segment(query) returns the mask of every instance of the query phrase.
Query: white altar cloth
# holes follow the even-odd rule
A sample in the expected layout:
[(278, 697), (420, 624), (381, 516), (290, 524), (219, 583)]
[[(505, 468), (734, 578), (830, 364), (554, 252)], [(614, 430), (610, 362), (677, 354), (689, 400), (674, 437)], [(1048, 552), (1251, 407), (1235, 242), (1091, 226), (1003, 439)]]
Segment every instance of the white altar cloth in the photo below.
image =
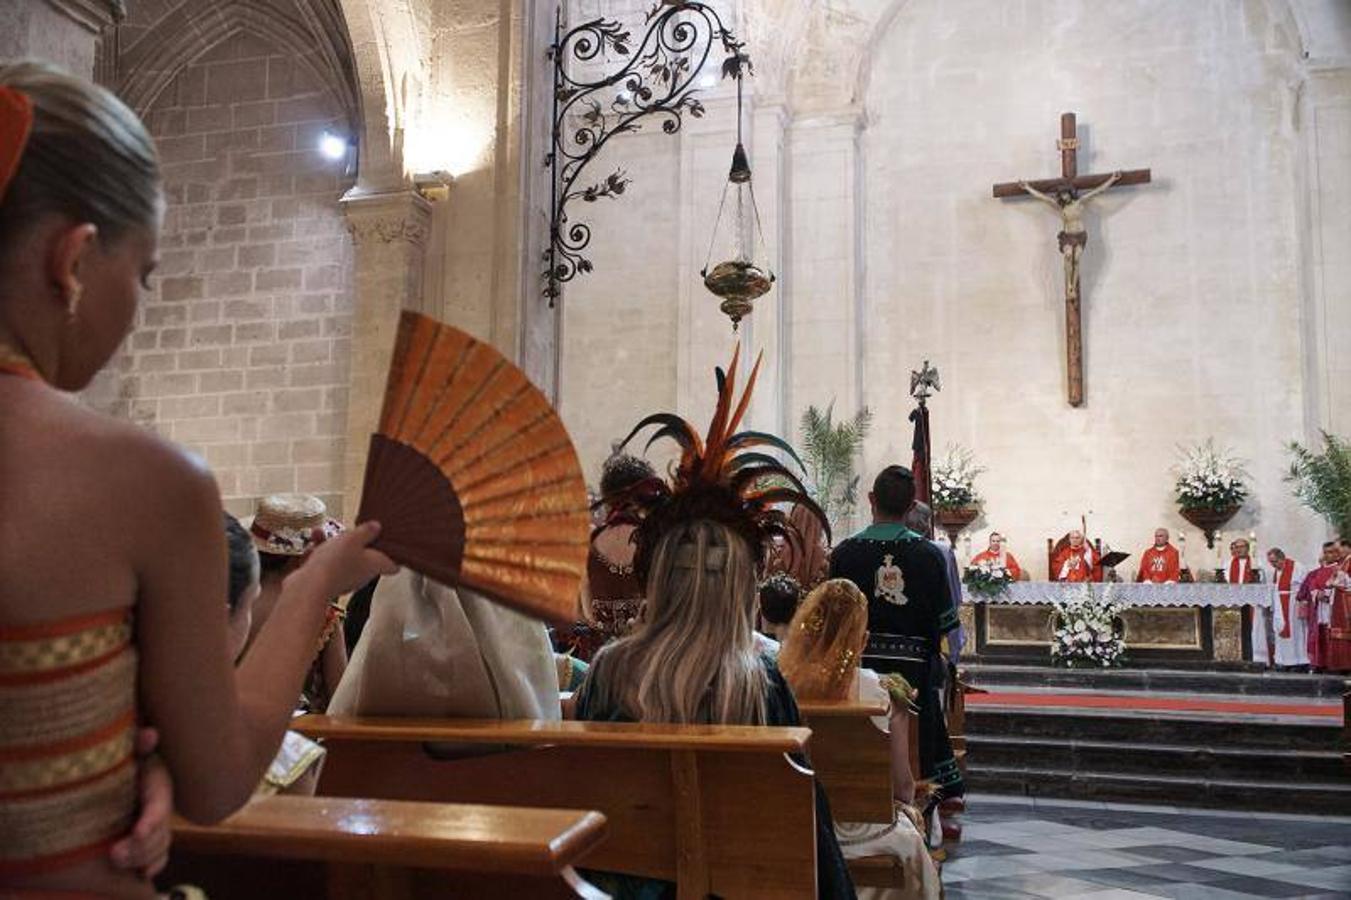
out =
[[(1274, 583), (1235, 585), (1211, 583), (1165, 584), (1139, 583), (1092, 583), (1089, 588), (1099, 597), (1108, 590), (1112, 599), (1129, 607), (1240, 607), (1248, 605), (1273, 608), (1277, 594)], [(1049, 605), (1058, 600), (1067, 599), (1083, 591), (1085, 585), (1063, 582), (1015, 582), (995, 597), (976, 596), (963, 586), (964, 601), (968, 603), (1037, 604)]]

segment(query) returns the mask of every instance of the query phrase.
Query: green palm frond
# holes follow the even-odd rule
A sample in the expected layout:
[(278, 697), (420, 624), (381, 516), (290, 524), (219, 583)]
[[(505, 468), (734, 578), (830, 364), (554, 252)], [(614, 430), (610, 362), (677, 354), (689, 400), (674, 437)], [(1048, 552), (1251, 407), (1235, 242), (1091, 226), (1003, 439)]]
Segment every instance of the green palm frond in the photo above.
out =
[(824, 410), (809, 405), (803, 412), (800, 423), (800, 441), (810, 495), (825, 511), (834, 525), (851, 513), (857, 503), (859, 478), (854, 473), (855, 462), (871, 425), (871, 412), (865, 407), (847, 420), (835, 423), (832, 402)]
[(1322, 517), (1342, 535), (1351, 534), (1351, 441), (1326, 432), (1322, 432), (1323, 447), (1320, 453), (1292, 441), (1288, 449), (1292, 456), (1290, 471), (1286, 474), (1286, 481), (1292, 484), (1294, 495), (1307, 507)]

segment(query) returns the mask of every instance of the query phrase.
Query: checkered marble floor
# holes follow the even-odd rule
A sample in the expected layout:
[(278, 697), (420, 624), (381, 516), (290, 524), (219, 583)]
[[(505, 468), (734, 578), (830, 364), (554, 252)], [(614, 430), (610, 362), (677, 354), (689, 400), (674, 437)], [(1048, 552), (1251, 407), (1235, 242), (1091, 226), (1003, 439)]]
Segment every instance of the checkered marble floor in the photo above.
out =
[(942, 870), (947, 900), (1024, 900), (1028, 898), (1081, 898), (1085, 900), (1135, 900), (1139, 898), (1172, 898), (1176, 900), (1239, 900), (1243, 898), (1351, 898), (1351, 818), (1284, 816), (1072, 801), (1049, 801), (974, 795), (968, 800), (963, 839)]

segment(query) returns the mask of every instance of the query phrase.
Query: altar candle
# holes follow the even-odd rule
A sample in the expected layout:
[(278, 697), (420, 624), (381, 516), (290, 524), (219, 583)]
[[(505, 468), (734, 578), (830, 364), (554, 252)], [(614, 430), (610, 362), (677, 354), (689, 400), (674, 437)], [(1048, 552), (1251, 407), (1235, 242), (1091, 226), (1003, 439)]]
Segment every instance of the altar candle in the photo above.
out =
[(964, 559), (968, 561), (972, 558), (971, 547), (972, 543), (969, 535), (966, 535), (963, 539)]
[(1179, 530), (1178, 535), (1179, 555), (1181, 566), (1181, 568), (1186, 568), (1186, 541), (1185, 532)]
[(1250, 578), (1257, 573), (1258, 569), (1257, 563), (1258, 557), (1255, 531), (1250, 531), (1248, 536), (1249, 550), (1249, 566)]

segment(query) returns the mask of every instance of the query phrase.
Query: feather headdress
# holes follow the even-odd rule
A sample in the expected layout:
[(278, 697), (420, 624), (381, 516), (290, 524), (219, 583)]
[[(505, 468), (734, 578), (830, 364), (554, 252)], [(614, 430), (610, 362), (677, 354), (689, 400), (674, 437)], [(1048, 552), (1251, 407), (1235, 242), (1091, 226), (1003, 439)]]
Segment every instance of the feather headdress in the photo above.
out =
[(828, 536), (830, 527), (822, 510), (810, 497), (799, 478), (766, 449), (781, 451), (805, 473), (805, 468), (789, 443), (765, 431), (737, 431), (747, 411), (763, 356), (756, 361), (739, 400), (736, 393), (740, 349), (739, 345), (726, 372), (716, 369), (718, 399), (712, 419), (703, 438), (688, 421), (673, 413), (656, 413), (645, 417), (619, 446), (623, 449), (643, 431), (655, 428), (644, 449), (665, 438), (674, 441), (681, 449), (681, 457), (668, 478), (651, 477), (606, 500), (616, 519), (636, 524), (634, 571), (645, 583), (650, 560), (663, 534), (688, 522), (704, 519), (724, 524), (745, 539), (761, 563), (776, 536), (798, 545), (800, 538), (779, 504), (798, 504), (819, 519)]

